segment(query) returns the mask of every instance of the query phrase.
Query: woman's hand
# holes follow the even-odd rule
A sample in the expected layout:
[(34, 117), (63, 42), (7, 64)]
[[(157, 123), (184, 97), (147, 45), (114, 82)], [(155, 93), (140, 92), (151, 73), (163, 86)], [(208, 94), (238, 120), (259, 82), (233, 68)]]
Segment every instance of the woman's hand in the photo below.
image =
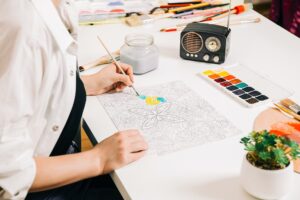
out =
[(84, 84), (87, 94), (88, 95), (99, 95), (109, 91), (114, 91), (118, 92), (123, 90), (125, 87), (130, 86), (133, 84), (133, 73), (132, 69), (130, 65), (120, 63), (120, 65), (125, 73), (127, 74), (123, 75), (119, 69), (113, 64), (110, 65), (104, 68), (100, 71), (99, 72), (92, 75), (82, 76), (81, 78)]
[[(85, 179), (107, 173), (130, 163), (142, 157), (145, 153), (148, 147), (146, 142), (137, 130), (129, 130), (125, 131), (121, 131), (109, 137), (98, 144), (93, 149), (79, 153), (48, 157), (38, 156), (40, 157), (34, 157), (36, 165), (36, 175), (30, 190), (32, 192), (43, 191), (59, 187)], [(49, 172), (53, 172), (50, 177)]]
[(145, 153), (148, 147), (148, 146), (141, 134), (136, 130), (127, 130), (116, 133), (98, 144), (91, 150), (94, 154), (94, 157), (98, 158), (99, 168), (98, 174), (105, 174), (128, 164), (141, 158)]

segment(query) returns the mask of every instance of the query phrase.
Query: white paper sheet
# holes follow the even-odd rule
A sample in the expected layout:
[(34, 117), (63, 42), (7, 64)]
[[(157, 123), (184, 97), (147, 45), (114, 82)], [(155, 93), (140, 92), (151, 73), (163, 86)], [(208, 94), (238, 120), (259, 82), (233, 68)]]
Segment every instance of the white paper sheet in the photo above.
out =
[(98, 98), (115, 125), (119, 130), (132, 129), (139, 129), (146, 139), (149, 144), (150, 152), (158, 154), (163, 154), (202, 144), (220, 140), (239, 134), (240, 132), (232, 123), (222, 116), (207, 102), (196, 93), (189, 88), (181, 81), (176, 81), (150, 87), (137, 89), (141, 94), (149, 96), (157, 96), (166, 98), (167, 102), (156, 105), (147, 105), (145, 101), (135, 96), (132, 90), (128, 87), (123, 93), (107, 94), (101, 95)]

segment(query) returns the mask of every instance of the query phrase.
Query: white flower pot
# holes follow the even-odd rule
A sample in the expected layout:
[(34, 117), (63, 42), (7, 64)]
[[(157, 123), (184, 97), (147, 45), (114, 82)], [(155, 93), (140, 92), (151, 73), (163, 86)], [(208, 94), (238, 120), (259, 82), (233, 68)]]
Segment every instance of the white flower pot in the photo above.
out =
[(245, 155), (244, 158), (241, 169), (241, 183), (244, 189), (250, 194), (258, 198), (268, 200), (279, 199), (285, 196), (289, 191), (292, 186), (293, 180), (293, 170), (292, 163), (287, 167), (283, 169), (275, 170), (266, 170), (258, 168), (253, 166), (247, 159)]

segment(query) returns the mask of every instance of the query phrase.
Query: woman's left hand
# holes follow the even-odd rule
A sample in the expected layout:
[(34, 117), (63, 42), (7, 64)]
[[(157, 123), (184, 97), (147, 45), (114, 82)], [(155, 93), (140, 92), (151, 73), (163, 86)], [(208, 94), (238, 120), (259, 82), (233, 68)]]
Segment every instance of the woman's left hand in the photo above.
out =
[(123, 90), (125, 87), (130, 86), (133, 84), (133, 74), (132, 67), (129, 65), (121, 63), (119, 63), (126, 75), (123, 75), (116, 65), (112, 64), (104, 68), (98, 72), (94, 74), (85, 76), (81, 76), (81, 78), (84, 84), (86, 91), (87, 95), (99, 95), (105, 93), (109, 91), (114, 91), (118, 92)]

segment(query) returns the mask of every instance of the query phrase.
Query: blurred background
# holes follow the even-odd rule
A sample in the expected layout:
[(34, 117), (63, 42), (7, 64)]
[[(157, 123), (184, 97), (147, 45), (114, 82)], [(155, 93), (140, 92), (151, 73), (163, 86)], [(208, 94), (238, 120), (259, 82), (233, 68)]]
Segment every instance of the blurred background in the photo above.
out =
[[(245, 3), (253, 3), (253, 7), (255, 11), (268, 18), (291, 33), (300, 38), (300, 0), (232, 0), (232, 5), (239, 5)], [(179, 2), (180, 0), (76, 0), (77, 2), (84, 3), (95, 3), (92, 5), (98, 5), (100, 10), (102, 10), (105, 3), (113, 4), (115, 5), (124, 3), (130, 5), (125, 9), (132, 11), (138, 10), (139, 11), (146, 11), (150, 9), (154, 6), (162, 5), (167, 3), (173, 1)], [(228, 0), (220, 0), (217, 2), (227, 3), (230, 1)], [(205, 1), (217, 1), (215, 0), (202, 0)], [(184, 1), (188, 0), (181, 0)]]

